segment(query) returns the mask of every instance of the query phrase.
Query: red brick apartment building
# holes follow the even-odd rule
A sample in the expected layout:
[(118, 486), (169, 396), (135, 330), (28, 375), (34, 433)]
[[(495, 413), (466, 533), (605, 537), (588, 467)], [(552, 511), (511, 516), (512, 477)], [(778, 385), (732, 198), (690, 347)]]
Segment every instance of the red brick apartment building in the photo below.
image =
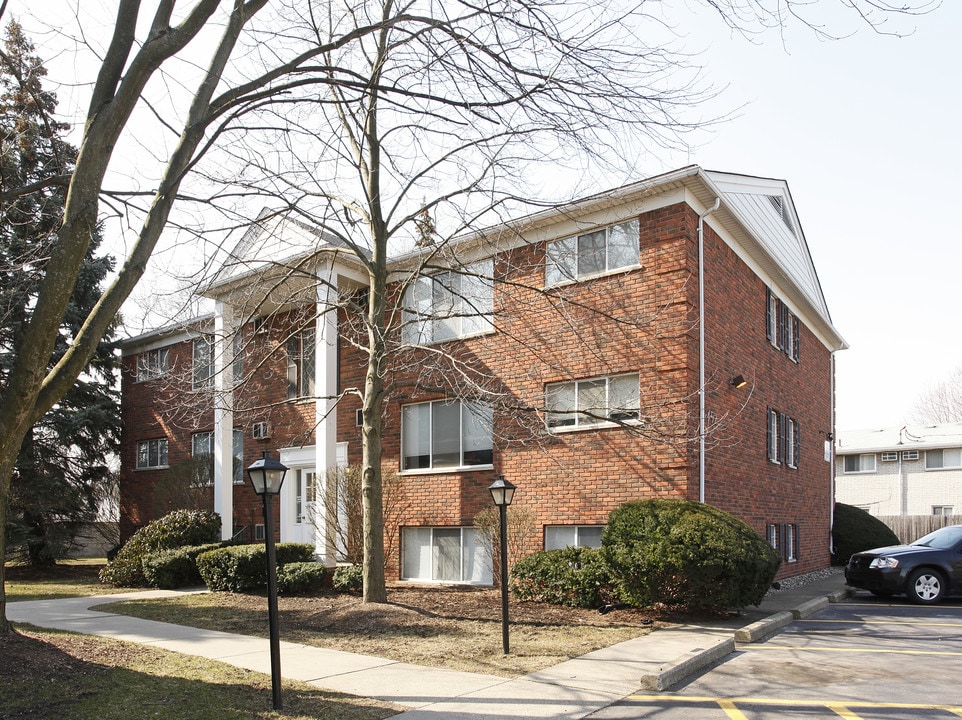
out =
[[(533, 521), (528, 550), (598, 544), (609, 512), (626, 501), (654, 496), (700, 500), (734, 513), (768, 539), (784, 557), (782, 577), (828, 566), (833, 485), (833, 353), (846, 347), (831, 320), (786, 182), (711, 171), (691, 166), (460, 238), (442, 252), (429, 247), (391, 261), (403, 310), (394, 319), (384, 419), (385, 474), (392, 479), (385, 529), (389, 579), (491, 584), (491, 567), (473, 526), (476, 515), (492, 505), (486, 487), (502, 473), (519, 488), (514, 501)], [(328, 487), (329, 468), (361, 462), (360, 396), (366, 359), (351, 301), (365, 299), (366, 275), (356, 257), (337, 250), (338, 242), (288, 219), (261, 215), (231, 254), (234, 259), (203, 292), (216, 302), (213, 315), (129, 339), (124, 346), (121, 508), (124, 537), (179, 500), (186, 467), (207, 467), (199, 492), (222, 517), (224, 536), (262, 537), (261, 507), (242, 471), (268, 448), (290, 468), (277, 506), (280, 540), (314, 542), (320, 557), (332, 563), (345, 551), (334, 530), (345, 512)]]

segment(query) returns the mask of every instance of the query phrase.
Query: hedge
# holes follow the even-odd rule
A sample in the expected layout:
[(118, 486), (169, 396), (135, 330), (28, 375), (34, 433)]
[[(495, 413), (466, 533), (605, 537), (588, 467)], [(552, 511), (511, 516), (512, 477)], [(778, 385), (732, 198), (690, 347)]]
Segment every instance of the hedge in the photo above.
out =
[(100, 580), (109, 585), (129, 587), (142, 587), (148, 585), (143, 569), (143, 564), (147, 557), (160, 551), (215, 542), (219, 539), (221, 530), (221, 519), (215, 512), (188, 510), (177, 510), (141, 528), (123, 545), (112, 561), (100, 571)]
[(602, 549), (583, 547), (570, 547), (565, 549), (535, 552), (519, 560), (512, 569), (511, 589), (519, 600), (528, 600), (575, 607), (594, 608), (617, 602), (612, 575)]
[(311, 560), (310, 562), (292, 562), (279, 566), (277, 570), (278, 593), (290, 595), (313, 592), (323, 587), (327, 578), (327, 566)]
[(173, 589), (204, 584), (197, 567), (196, 558), (201, 554), (208, 551), (228, 546), (229, 542), (220, 542), (179, 548), (159, 552), (150, 555), (143, 560), (143, 573), (147, 583), (152, 586), (164, 589)]
[[(197, 567), (202, 579), (210, 590), (215, 591), (238, 592), (267, 586), (267, 569), (266, 548), (262, 545), (254, 544), (226, 547), (209, 551), (197, 556)], [(306, 543), (281, 543), (276, 546), (276, 559), (278, 567), (288, 563), (309, 562), (313, 560), (314, 546)]]

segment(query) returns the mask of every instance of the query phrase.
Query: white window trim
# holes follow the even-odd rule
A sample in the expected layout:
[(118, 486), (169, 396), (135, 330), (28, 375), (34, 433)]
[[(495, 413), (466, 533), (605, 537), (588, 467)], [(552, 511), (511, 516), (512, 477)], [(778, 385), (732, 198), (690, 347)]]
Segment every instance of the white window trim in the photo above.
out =
[[(494, 333), (494, 299), (493, 258), (486, 258), (457, 269), (445, 270), (416, 278), (404, 291), (402, 321), (402, 339), (405, 344), (415, 346), (429, 346), (488, 335)], [(459, 304), (467, 303), (471, 306), (468, 310), (452, 314), (440, 314), (434, 304), (434, 290), (439, 278), (446, 274), (454, 274), (468, 279), (485, 288), (484, 297), (471, 298), (463, 291), (456, 297)], [(459, 330), (454, 336), (435, 338), (435, 323), (452, 318), (458, 320)], [(419, 283), (428, 283), (431, 290), (431, 301), (425, 312), (417, 306), (416, 289)], [(464, 331), (465, 320), (472, 320), (483, 326), (476, 330)]]
[[(136, 447), (135, 470), (149, 470), (164, 469), (169, 467), (169, 440), (165, 437), (160, 438), (152, 438), (145, 440), (138, 441)], [(152, 442), (164, 442), (167, 446), (167, 451), (168, 463), (153, 465), (148, 464), (146, 465), (140, 465), (140, 449), (143, 444)], [(149, 461), (149, 447), (148, 449), (148, 463)]]
[[(621, 222), (580, 232), (550, 241), (545, 245), (545, 271), (544, 284), (545, 288), (554, 288), (616, 275), (643, 268), (640, 259), (640, 225), (637, 218), (631, 218)], [(593, 273), (577, 274), (577, 268), (578, 263), (577, 244), (579, 238), (599, 231), (604, 230), (606, 234), (605, 241), (605, 259), (606, 269)], [(613, 268), (608, 267), (609, 261), (609, 240), (612, 229), (627, 225), (633, 225), (632, 233), (638, 244), (638, 262)], [(575, 263), (576, 271), (574, 277), (568, 277), (561, 273), (562, 278), (553, 282), (548, 279), (549, 272), (548, 267), (551, 262), (548, 249), (553, 243), (563, 242), (569, 240), (574, 240), (575, 246)]]
[[(842, 456), (842, 472), (847, 475), (868, 474), (877, 473), (877, 462), (875, 453), (861, 453), (856, 456), (860, 458), (859, 465), (859, 470), (848, 470), (846, 467), (846, 462), (845, 458), (852, 456), (856, 454), (847, 454)], [(872, 467), (869, 469), (862, 469), (861, 457), (872, 457), (873, 459)]]
[[(214, 344), (212, 338), (205, 336), (194, 338), (192, 342), (191, 355), (191, 373), (192, 389), (195, 391), (201, 391), (208, 390), (213, 387), (214, 381)], [(198, 364), (199, 354), (199, 348), (203, 348), (203, 344), (207, 345), (206, 354), (206, 365), (202, 366)], [(206, 371), (205, 376), (199, 379), (198, 372), (203, 366)], [(203, 353), (204, 351), (200, 351), (200, 359), (204, 360)]]
[[(136, 362), (136, 382), (144, 382), (162, 377), (168, 373), (170, 369), (169, 364), (169, 347), (165, 346), (144, 351), (138, 354)], [(157, 357), (156, 363), (150, 363), (150, 357)]]
[[(557, 382), (547, 383), (544, 390), (546, 402), (545, 415), (545, 425), (550, 434), (562, 434), (576, 432), (584, 432), (602, 429), (620, 428), (625, 426), (638, 427), (644, 424), (640, 417), (640, 376), (636, 373), (622, 373), (612, 375)], [(629, 377), (633, 378), (639, 382), (638, 395), (638, 407), (636, 411), (639, 417), (620, 420), (601, 420), (593, 422), (584, 422), (586, 416), (578, 409), (570, 411), (556, 410), (550, 410), (547, 406), (548, 388), (569, 385), (574, 387), (574, 393), (576, 404), (579, 396), (578, 389), (578, 384), (596, 382), (602, 380), (606, 381), (606, 411), (611, 415), (610, 400), (610, 385), (612, 380)], [(575, 425), (550, 425), (551, 415), (561, 415), (571, 413), (575, 421)]]
[[(962, 452), (959, 453), (959, 463), (954, 465), (949, 465), (945, 464), (945, 455), (946, 451), (959, 450), (958, 448), (938, 448), (925, 451), (924, 466), (924, 472), (934, 472), (958, 470), (962, 469)], [(942, 453), (943, 459), (943, 464), (938, 467), (929, 467), (929, 453), (934, 451)]]
[[(403, 465), (405, 456), (404, 451), (404, 443), (403, 416), (404, 408), (420, 405), (429, 405), (455, 402), (459, 405), (460, 413), (464, 412), (466, 406), (472, 405), (461, 401), (448, 401), (442, 399), (402, 405), (401, 411), (402, 415), (400, 458), (400, 467), (398, 472), (399, 476), (440, 474), (449, 473), (459, 473), (490, 470), (494, 467), (493, 463), (422, 468), (415, 468), (405, 469)], [(459, 436), (459, 450), (462, 460), (464, 455), (464, 436), (462, 427)], [(433, 406), (429, 430), (433, 431), (434, 423)], [(433, 459), (433, 448), (429, 442), (429, 456)], [(494, 445), (492, 436), (491, 441), (491, 451), (493, 456)]]
[[(401, 552), (402, 560), (401, 565), (400, 580), (407, 583), (461, 585), (487, 587), (493, 585), (493, 573), (489, 559), (487, 565), (479, 568), (485, 570), (487, 577), (481, 580), (466, 580), (434, 579), (435, 569), (433, 561), (434, 533), (439, 530), (447, 531), (456, 529), (460, 531), (460, 541), (459, 548), (461, 561), (460, 570), (461, 579), (465, 577), (465, 569), (463, 562), (466, 542), (472, 542), (470, 538), (466, 539), (466, 531), (475, 534), (473, 541), (477, 543), (481, 542), (481, 534), (476, 528), (468, 526), (440, 526), (418, 527), (413, 526), (401, 529), (402, 545)], [(405, 576), (405, 563), (404, 559), (407, 549), (403, 545), (405, 538), (405, 533), (409, 530), (430, 530), (432, 557), (431, 578)], [(484, 563), (491, 555), (489, 546), (487, 553), (479, 551), (477, 557), (479, 563)]]
[(596, 530), (601, 529), (603, 531), (606, 526), (602, 525), (579, 524), (575, 525), (563, 524), (548, 524), (544, 526), (543, 545), (546, 550), (548, 546), (548, 534), (550, 530), (561, 528), (574, 531), (575, 539), (575, 544), (564, 546), (577, 548), (588, 547), (594, 548), (599, 546), (583, 544), (581, 536), (583, 530)]

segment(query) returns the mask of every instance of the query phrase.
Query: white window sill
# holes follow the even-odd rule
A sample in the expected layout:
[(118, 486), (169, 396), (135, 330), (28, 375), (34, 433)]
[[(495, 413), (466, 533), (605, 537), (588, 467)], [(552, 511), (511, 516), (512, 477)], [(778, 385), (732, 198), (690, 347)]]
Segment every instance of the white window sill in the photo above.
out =
[(493, 319), (492, 322), (492, 328), (474, 333), (455, 336), (437, 340), (432, 340), (424, 342), (416, 342), (406, 341), (404, 345), (411, 348), (433, 347), (447, 343), (461, 341), (495, 334), (496, 330), (493, 326)]
[(586, 424), (571, 426), (562, 426), (548, 427), (548, 432), (552, 434), (562, 434), (619, 428), (623, 428), (628, 427), (632, 428), (643, 427), (644, 423), (639, 420), (631, 420), (619, 423), (609, 421), (590, 424)]
[(441, 474), (460, 473), (478, 471), (489, 471), (494, 469), (494, 464), (485, 464), (483, 465), (477, 465), (459, 466), (436, 468), (427, 468), (403, 470), (398, 471), (399, 476), (430, 475)]
[(636, 270), (644, 270), (644, 265), (640, 264), (636, 264), (596, 273), (583, 275), (576, 278), (568, 278), (550, 283), (545, 279), (544, 289), (550, 289), (573, 285), (580, 283), (627, 273)]

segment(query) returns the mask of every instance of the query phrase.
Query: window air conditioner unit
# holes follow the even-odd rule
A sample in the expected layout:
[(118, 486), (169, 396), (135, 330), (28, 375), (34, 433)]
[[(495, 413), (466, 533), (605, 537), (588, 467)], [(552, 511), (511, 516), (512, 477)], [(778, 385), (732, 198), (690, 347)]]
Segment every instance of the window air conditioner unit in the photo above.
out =
[(252, 430), (252, 435), (254, 440), (269, 438), (268, 425), (266, 421), (253, 423)]

